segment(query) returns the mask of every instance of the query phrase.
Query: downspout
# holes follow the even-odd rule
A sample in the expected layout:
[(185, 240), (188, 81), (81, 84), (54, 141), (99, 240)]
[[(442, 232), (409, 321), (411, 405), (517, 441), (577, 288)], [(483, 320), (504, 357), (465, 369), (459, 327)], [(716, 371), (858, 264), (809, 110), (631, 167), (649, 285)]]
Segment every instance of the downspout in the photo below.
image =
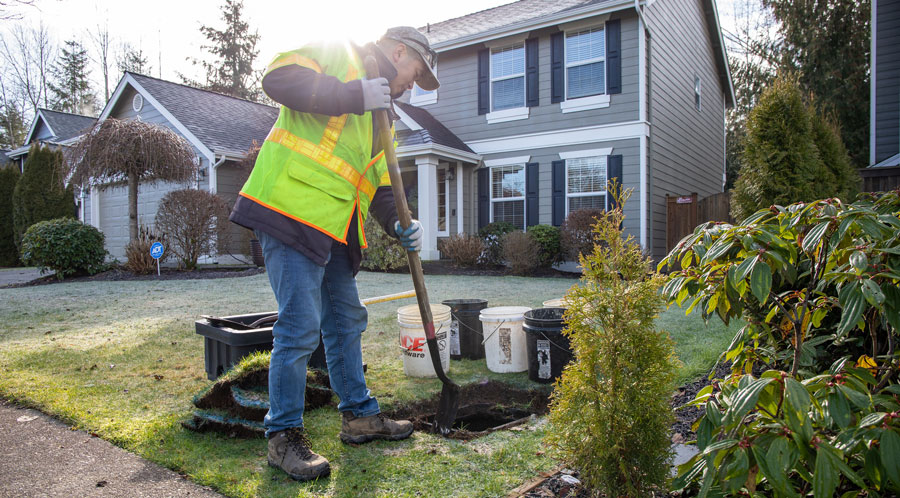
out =
[(653, 130), (651, 123), (651, 90), (652, 79), (650, 74), (651, 50), (651, 33), (640, 5), (640, 0), (634, 0), (634, 7), (639, 19), (639, 29), (643, 27), (643, 32), (646, 36), (639, 37), (639, 46), (646, 44), (639, 57), (639, 61), (642, 54), (646, 59), (643, 64), (639, 66), (639, 81), (642, 73), (644, 77), (643, 85), (639, 85), (643, 95), (639, 95), (639, 103), (644, 102), (639, 110), (641, 114), (640, 118), (647, 126), (649, 136), (642, 135), (641, 140), (642, 144), (641, 153), (639, 178), (640, 184), (640, 209), (641, 231), (639, 239), (641, 246), (645, 252), (653, 253), (653, 210), (648, 206), (648, 202), (652, 203), (653, 177), (650, 166), (652, 162), (652, 147), (650, 146)]
[(215, 158), (214, 154), (210, 164), (208, 173), (209, 181), (209, 192), (213, 194), (217, 194), (217, 167), (223, 164), (227, 157), (223, 154), (219, 160), (214, 162)]

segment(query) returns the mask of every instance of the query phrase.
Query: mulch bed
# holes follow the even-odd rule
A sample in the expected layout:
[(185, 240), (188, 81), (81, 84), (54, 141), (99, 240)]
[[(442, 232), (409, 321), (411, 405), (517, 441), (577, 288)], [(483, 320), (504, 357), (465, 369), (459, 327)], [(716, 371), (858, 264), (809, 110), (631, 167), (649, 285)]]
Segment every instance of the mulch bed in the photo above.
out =
[[(422, 261), (423, 273), (426, 275), (450, 275), (473, 276), (508, 276), (512, 275), (507, 267), (501, 266), (470, 268), (464, 268), (456, 266), (449, 260)], [(581, 277), (581, 273), (576, 273), (560, 271), (552, 268), (537, 268), (528, 273), (528, 277), (560, 278), (577, 279)], [(400, 273), (408, 273), (408, 269), (404, 268), (397, 271)]]
[(8, 285), (0, 288), (12, 288), (73, 282), (114, 281), (147, 280), (184, 280), (229, 278), (250, 276), (266, 272), (264, 268), (211, 268), (205, 267), (191, 271), (181, 270), (173, 268), (161, 268), (159, 277), (155, 272), (145, 275), (139, 275), (121, 268), (117, 268), (91, 275), (66, 277), (63, 281), (53, 275), (45, 276), (28, 282)]

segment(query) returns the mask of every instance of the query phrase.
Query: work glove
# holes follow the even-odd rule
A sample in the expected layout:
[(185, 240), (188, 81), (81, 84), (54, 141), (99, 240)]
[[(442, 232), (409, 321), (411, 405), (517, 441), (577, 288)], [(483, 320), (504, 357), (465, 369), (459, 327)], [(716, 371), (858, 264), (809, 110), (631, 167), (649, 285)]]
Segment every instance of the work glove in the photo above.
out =
[(417, 252), (421, 250), (423, 229), (422, 230), (420, 221), (412, 219), (408, 228), (404, 230), (400, 225), (399, 221), (395, 222), (394, 228), (397, 234), (401, 244), (408, 252)]
[(370, 111), (380, 109), (386, 109), (390, 107), (391, 101), (391, 93), (388, 80), (383, 77), (372, 79), (365, 79), (361, 80), (364, 104), (364, 111)]

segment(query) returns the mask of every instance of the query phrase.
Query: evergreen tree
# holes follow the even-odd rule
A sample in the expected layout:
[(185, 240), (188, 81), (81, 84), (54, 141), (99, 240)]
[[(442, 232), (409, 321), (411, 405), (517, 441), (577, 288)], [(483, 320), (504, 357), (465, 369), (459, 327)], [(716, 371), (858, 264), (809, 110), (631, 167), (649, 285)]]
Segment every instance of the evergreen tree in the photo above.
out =
[(258, 74), (254, 73), (253, 64), (258, 54), (256, 47), (259, 37), (258, 32), (254, 31), (251, 33), (249, 24), (242, 18), (243, 0), (226, 0), (221, 10), (225, 28), (221, 30), (205, 25), (201, 26), (201, 31), (210, 43), (201, 47), (215, 56), (213, 62), (193, 60), (195, 65), (201, 65), (206, 74), (206, 84), (199, 84), (181, 75), (185, 83), (228, 95), (256, 101), (262, 97)]
[(89, 60), (87, 50), (76, 40), (65, 41), (65, 46), (61, 50), (61, 55), (52, 69), (54, 81), (49, 85), (55, 101), (54, 109), (75, 114), (92, 115), (96, 113), (97, 100), (90, 85), (88, 64)]
[(64, 217), (75, 217), (74, 190), (72, 185), (64, 186), (64, 159), (61, 151), (35, 144), (31, 147), (24, 165), (24, 172), (14, 188), (12, 198), (13, 210), (14, 238), (16, 247), (20, 249), (22, 237), (27, 228), (37, 222)]
[(869, 164), (869, 102), (870, 2), (855, 0), (762, 0), (763, 4), (771, 8), (780, 25), (779, 33), (782, 38), (780, 69), (797, 73), (802, 90), (816, 96), (821, 111), (834, 114), (839, 122), (841, 137), (852, 158), (852, 163), (858, 168)]
[(12, 201), (13, 192), (20, 176), (19, 169), (13, 164), (9, 163), (4, 165), (0, 165), (0, 267), (17, 266), (19, 258), (17, 249), (14, 240), (13, 206)]
[(117, 58), (117, 67), (120, 72), (124, 73), (126, 71), (139, 74), (148, 75), (152, 70), (147, 57), (140, 48), (135, 48), (126, 42), (122, 47), (122, 51)]
[(22, 114), (16, 107), (0, 105), (0, 148), (6, 148), (10, 149), (17, 148), (24, 140), (27, 130)]

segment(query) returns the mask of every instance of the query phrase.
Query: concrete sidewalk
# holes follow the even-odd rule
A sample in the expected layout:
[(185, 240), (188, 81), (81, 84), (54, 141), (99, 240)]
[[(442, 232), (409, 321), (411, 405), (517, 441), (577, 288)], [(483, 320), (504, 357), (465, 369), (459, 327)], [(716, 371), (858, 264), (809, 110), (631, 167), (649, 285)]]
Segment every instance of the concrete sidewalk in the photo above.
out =
[(154, 464), (83, 431), (74, 431), (61, 422), (36, 410), (19, 408), (0, 399), (0, 498), (25, 497), (59, 497), (86, 496), (109, 497), (218, 497), (222, 496), (210, 489), (191, 482), (174, 472)]
[(39, 278), (43, 276), (52, 275), (54, 272), (49, 272), (42, 275), (38, 268), (6, 268), (0, 269), (0, 287), (3, 287), (7, 285), (26, 283)]

